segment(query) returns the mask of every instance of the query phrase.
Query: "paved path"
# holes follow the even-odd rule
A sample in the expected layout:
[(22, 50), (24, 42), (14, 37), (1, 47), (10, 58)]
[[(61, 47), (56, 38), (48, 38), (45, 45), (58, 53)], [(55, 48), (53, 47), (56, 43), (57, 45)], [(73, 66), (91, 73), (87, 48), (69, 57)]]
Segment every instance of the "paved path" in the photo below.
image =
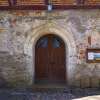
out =
[[(25, 89), (27, 90), (23, 89), (18, 89), (20, 90), (16, 89), (15, 90), (13, 89), (0, 89), (0, 100), (100, 100), (100, 94), (99, 96), (100, 92), (100, 89), (71, 89), (65, 88), (67, 89), (43, 89), (37, 90), (27, 89), (29, 90)], [(91, 96), (95, 95), (95, 97), (91, 97)], [(86, 96), (90, 96), (90, 97), (86, 97)], [(84, 97), (86, 98), (83, 98)]]

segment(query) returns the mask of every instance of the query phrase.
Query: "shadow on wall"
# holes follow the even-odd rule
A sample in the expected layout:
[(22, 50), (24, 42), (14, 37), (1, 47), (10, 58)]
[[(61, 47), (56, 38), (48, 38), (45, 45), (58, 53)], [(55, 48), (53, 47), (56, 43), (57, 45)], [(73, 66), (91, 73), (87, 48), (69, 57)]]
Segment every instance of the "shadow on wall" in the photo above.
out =
[(1, 74), (0, 75), (0, 88), (4, 88), (9, 86), (6, 85), (8, 84), (6, 80), (3, 78)]

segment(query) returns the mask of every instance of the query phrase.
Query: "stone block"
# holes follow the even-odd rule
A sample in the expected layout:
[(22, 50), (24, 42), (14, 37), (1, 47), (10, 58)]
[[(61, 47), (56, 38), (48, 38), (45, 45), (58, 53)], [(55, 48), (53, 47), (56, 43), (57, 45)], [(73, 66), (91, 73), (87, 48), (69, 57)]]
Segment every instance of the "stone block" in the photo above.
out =
[(92, 77), (91, 80), (91, 84), (90, 82), (91, 86), (91, 87), (96, 88), (94, 87), (99, 87), (100, 83), (100, 81), (98, 77)]
[(90, 81), (89, 77), (81, 77), (81, 81), (80, 82), (81, 88), (86, 88), (90, 87)]
[(80, 85), (80, 79), (78, 80), (74, 80), (74, 82), (72, 84), (73, 87), (78, 87), (79, 89)]

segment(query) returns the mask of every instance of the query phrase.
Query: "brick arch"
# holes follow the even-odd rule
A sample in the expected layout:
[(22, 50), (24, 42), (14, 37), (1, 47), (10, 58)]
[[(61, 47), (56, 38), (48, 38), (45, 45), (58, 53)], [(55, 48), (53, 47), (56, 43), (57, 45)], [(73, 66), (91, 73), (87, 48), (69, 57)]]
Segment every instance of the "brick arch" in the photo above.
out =
[(30, 63), (26, 66), (28, 67), (30, 72), (31, 78), (33, 81), (34, 83), (34, 79), (35, 71), (34, 73), (35, 65), (35, 45), (39, 38), (47, 34), (54, 34), (58, 36), (65, 42), (66, 52), (67, 52), (66, 59), (67, 75), (67, 81), (70, 86), (73, 80), (75, 69), (76, 63), (75, 59), (76, 61), (75, 55), (76, 57), (76, 47), (75, 42), (73, 36), (73, 34), (66, 29), (65, 29), (60, 26), (59, 26), (55, 23), (47, 23), (49, 24), (45, 24), (35, 29), (32, 29), (34, 30), (30, 33), (29, 34), (29, 35), (24, 46), (24, 53), (28, 55), (29, 57), (30, 55)]

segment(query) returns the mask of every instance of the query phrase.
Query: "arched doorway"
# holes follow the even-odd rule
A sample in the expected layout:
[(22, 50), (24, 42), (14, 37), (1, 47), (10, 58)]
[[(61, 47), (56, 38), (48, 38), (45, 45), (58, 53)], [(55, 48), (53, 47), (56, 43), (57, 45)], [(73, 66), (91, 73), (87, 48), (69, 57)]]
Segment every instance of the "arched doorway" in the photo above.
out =
[(49, 83), (66, 83), (66, 58), (65, 49), (65, 45), (63, 41), (60, 37), (57, 36), (52, 34), (47, 34), (49, 35), (46, 35), (40, 38), (37, 42), (35, 46), (35, 82), (38, 83), (36, 82)]

